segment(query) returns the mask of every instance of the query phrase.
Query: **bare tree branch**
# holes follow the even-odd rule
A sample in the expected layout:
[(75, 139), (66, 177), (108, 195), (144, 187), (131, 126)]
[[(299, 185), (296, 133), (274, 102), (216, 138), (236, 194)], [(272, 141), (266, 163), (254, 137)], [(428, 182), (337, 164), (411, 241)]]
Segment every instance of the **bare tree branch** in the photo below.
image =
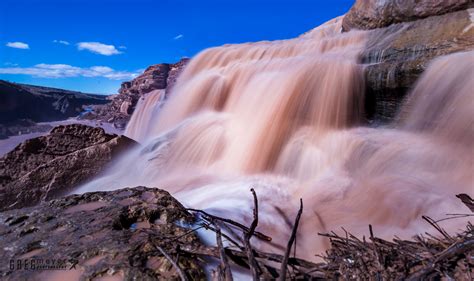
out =
[(259, 267), (254, 255), (254, 253), (250, 243), (250, 240), (253, 235), (258, 224), (258, 201), (257, 196), (254, 189), (252, 187), (251, 191), (254, 199), (253, 220), (249, 229), (249, 231), (245, 232), (244, 237), (244, 242), (249, 264), (252, 274), (253, 280), (259, 280)]
[(186, 281), (188, 280), (185, 274), (179, 266), (164, 250), (159, 246), (155, 245), (155, 246), (163, 255), (172, 265), (176, 270), (180, 277), (182, 281)]
[(286, 274), (288, 262), (291, 250), (291, 249), (296, 238), (296, 235), (298, 227), (302, 212), (303, 212), (303, 202), (301, 198), (300, 199), (300, 207), (296, 217), (295, 220), (290, 238), (288, 242), (285, 254), (281, 265), (280, 272), (280, 276), (279, 280), (285, 280), (286, 278)]
[(221, 230), (218, 224), (216, 223), (214, 224), (216, 231), (216, 238), (217, 246), (219, 251), (220, 259), (219, 272), (219, 277), (223, 276), (225, 278), (222, 280), (230, 281), (234, 280), (233, 279), (230, 267), (229, 266), (228, 261), (223, 244), (222, 239)]

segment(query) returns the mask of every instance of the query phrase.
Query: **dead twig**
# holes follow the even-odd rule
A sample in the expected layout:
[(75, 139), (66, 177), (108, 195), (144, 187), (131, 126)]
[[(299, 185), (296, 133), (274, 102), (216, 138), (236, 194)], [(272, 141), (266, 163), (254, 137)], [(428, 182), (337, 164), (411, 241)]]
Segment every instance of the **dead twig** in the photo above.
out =
[(449, 241), (453, 241), (453, 238), (442, 228), (431, 218), (427, 216), (422, 216), (422, 218), (430, 224), (437, 230)]
[[(302, 212), (303, 212), (303, 202), (301, 198), (300, 201), (300, 207), (294, 222), (292, 232), (289, 240), (287, 246), (280, 270), (280, 276), (279, 280), (285, 280), (286, 278), (286, 274), (288, 263), (289, 258), (291, 250), (291, 249), (296, 238), (296, 235), (298, 227)], [(295, 247), (296, 249), (296, 244)]]
[[(208, 217), (208, 218), (221, 221), (237, 227), (245, 231), (245, 232), (249, 232), (249, 228), (237, 222), (230, 219), (220, 217), (213, 215), (212, 215), (202, 210), (201, 210), (189, 208), (186, 210), (200, 213)], [(254, 230), (253, 235), (258, 238), (266, 241), (270, 241), (273, 239), (272, 238), (264, 234)]]
[(172, 265), (176, 270), (180, 277), (182, 281), (186, 281), (188, 280), (185, 274), (176, 262), (159, 246), (155, 245), (155, 246)]
[(460, 199), (471, 211), (472, 212), (474, 212), (474, 201), (469, 195), (465, 194), (459, 194), (455, 196)]
[(253, 220), (249, 229), (244, 235), (244, 241), (246, 253), (247, 253), (248, 261), (252, 274), (253, 280), (259, 280), (259, 267), (257, 262), (255, 259), (254, 253), (250, 243), (250, 240), (253, 235), (258, 224), (258, 201), (257, 196), (254, 189), (252, 187), (251, 191), (254, 199)]
[(228, 261), (222, 241), (221, 229), (217, 223), (214, 224), (216, 231), (216, 241), (219, 252), (220, 258), (219, 273), (219, 277), (223, 277), (225, 278), (219, 280), (221, 280), (232, 281), (233, 279), (230, 267), (229, 266)]

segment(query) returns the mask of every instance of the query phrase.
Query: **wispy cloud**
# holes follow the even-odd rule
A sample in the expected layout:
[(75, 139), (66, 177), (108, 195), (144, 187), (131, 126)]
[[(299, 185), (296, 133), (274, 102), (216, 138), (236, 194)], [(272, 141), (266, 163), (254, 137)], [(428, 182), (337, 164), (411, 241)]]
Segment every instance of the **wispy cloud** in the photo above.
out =
[(63, 40), (53, 40), (53, 43), (61, 44), (65, 45), (69, 45), (71, 44), (67, 41)]
[(29, 49), (29, 45), (25, 43), (21, 42), (9, 42), (5, 45), (8, 47), (20, 49)]
[(122, 45), (117, 48), (121, 49), (127, 49), (127, 47), (123, 45)]
[(63, 64), (38, 64), (31, 67), (16, 67), (0, 68), (0, 74), (20, 74), (29, 75), (42, 78), (56, 78), (79, 77), (101, 77), (113, 80), (129, 80), (135, 78), (140, 72), (117, 71), (107, 66), (95, 66), (84, 68)]
[(113, 45), (109, 45), (98, 42), (81, 42), (77, 44), (78, 48), (78, 50), (85, 50), (98, 54), (108, 56), (120, 54), (122, 53)]
[(176, 36), (172, 39), (177, 40), (181, 39), (185, 36), (183, 34), (180, 34)]

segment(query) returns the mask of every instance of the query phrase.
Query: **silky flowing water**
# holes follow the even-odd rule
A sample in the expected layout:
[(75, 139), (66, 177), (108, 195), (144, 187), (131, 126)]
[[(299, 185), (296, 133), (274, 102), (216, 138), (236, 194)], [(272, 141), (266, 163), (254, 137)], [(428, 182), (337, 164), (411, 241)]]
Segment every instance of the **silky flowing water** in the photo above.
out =
[[(304, 209), (297, 241), (297, 255), (311, 259), (329, 246), (328, 241), (318, 236), (318, 232), (341, 231), (341, 226), (358, 236), (368, 235), (368, 225), (372, 223), (376, 235), (384, 238), (405, 237), (433, 229), (421, 220), (421, 214), (441, 218), (447, 213), (466, 213), (454, 194), (473, 192), (474, 88), (472, 52), (450, 55), (434, 60), (412, 90), (396, 122), (387, 127), (369, 127), (363, 123), (364, 87), (363, 68), (358, 59), (372, 31), (353, 31), (341, 34), (341, 18), (337, 18), (295, 39), (222, 46), (205, 50), (193, 59), (179, 78), (164, 107), (161, 92), (149, 93), (139, 104), (126, 131), (127, 135), (144, 145), (127, 153), (102, 176), (78, 189), (78, 193), (142, 185), (165, 189), (186, 205), (250, 224), (253, 204), (250, 188), (255, 189), (259, 199), (259, 230), (273, 237), (276, 247), (253, 241), (258, 247), (281, 252), (278, 246), (286, 245), (291, 229), (291, 223), (299, 207), (299, 199), (303, 197)], [(454, 232), (466, 223), (461, 220), (450, 220), (441, 225)]]

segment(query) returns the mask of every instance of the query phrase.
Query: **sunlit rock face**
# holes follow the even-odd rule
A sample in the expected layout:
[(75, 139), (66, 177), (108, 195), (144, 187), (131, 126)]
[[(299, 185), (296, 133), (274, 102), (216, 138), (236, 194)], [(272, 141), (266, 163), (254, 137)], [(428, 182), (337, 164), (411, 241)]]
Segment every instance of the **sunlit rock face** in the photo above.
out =
[[(7, 261), (0, 265), (0, 279), (5, 280), (88, 280), (104, 278), (108, 280), (130, 280), (134, 279), (145, 280), (177, 280), (179, 276), (174, 268), (156, 248), (158, 246), (171, 255), (176, 256), (176, 250), (180, 245), (188, 249), (197, 248), (201, 245), (195, 233), (189, 233), (187, 226), (192, 224), (194, 219), (183, 206), (165, 191), (153, 188), (135, 187), (112, 192), (101, 192), (70, 196), (44, 203), (34, 207), (8, 211), (0, 213), (0, 255)], [(199, 280), (206, 278), (197, 258), (190, 255), (181, 255), (178, 262), (187, 275)], [(46, 266), (46, 259), (50, 266), (53, 259), (56, 265), (60, 260), (64, 266), (55, 270), (40, 270), (39, 266)], [(14, 262), (12, 269), (10, 259)], [(17, 261), (23, 262), (19, 267)], [(32, 271), (31, 266), (37, 269)]]
[(389, 0), (357, 0), (353, 6), (345, 16), (343, 23), (343, 28), (347, 31), (353, 29), (371, 29), (385, 27), (395, 23), (412, 21), (432, 16), (442, 15), (447, 13), (474, 7), (474, 2), (471, 0), (444, 0), (440, 1), (426, 0), (397, 0), (393, 1)]
[(98, 174), (112, 161), (116, 160), (120, 153), (132, 147), (136, 142), (123, 136), (106, 134), (102, 128), (95, 128), (83, 125), (75, 124), (73, 125), (59, 126), (53, 129), (49, 135), (27, 140), (5, 155), (0, 160), (0, 210), (19, 208), (35, 205), (40, 202), (58, 197), (70, 191), (78, 185)]
[[(150, 66), (141, 74), (134, 79), (130, 81), (122, 83), (121, 87), (118, 94), (111, 97), (111, 101), (108, 105), (94, 107), (94, 113), (90, 118), (112, 123), (118, 128), (125, 129), (128, 122), (137, 105), (142, 99), (146, 98), (147, 94), (156, 90), (164, 90), (162, 92), (169, 93), (174, 85), (177, 78), (187, 64), (190, 59), (184, 58), (178, 62), (171, 64), (163, 63)], [(163, 98), (168, 96), (165, 94)]]

